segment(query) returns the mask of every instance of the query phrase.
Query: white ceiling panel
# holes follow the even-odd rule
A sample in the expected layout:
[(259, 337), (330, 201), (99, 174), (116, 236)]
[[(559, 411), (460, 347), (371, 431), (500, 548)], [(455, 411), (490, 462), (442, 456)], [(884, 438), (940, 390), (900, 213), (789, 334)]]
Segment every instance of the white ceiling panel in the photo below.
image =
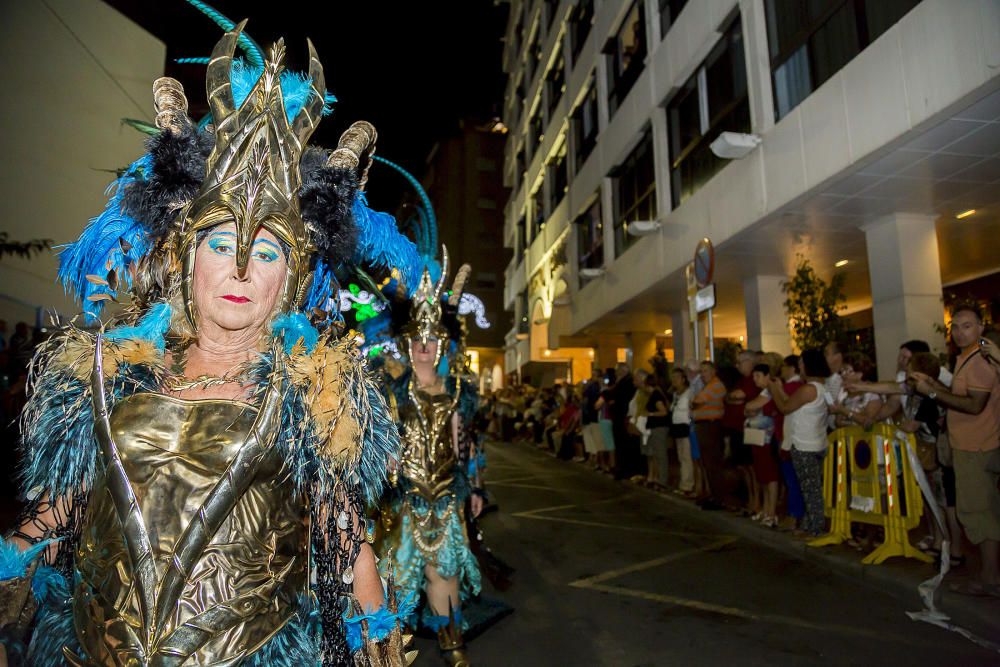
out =
[(936, 153), (902, 171), (900, 175), (910, 177), (929, 179), (946, 179), (958, 172), (973, 166), (985, 159), (979, 156), (963, 155), (944, 153)]
[(987, 121), (996, 121), (1000, 120), (1000, 92), (995, 92), (961, 111), (955, 114), (954, 118)]
[(991, 123), (985, 125), (977, 131), (966, 136), (945, 148), (946, 152), (951, 153), (984, 156), (993, 156), (1000, 152), (1000, 123)]
[(904, 148), (914, 150), (939, 151), (959, 139), (981, 128), (984, 123), (980, 121), (968, 120), (949, 119), (928, 130), (908, 143)]

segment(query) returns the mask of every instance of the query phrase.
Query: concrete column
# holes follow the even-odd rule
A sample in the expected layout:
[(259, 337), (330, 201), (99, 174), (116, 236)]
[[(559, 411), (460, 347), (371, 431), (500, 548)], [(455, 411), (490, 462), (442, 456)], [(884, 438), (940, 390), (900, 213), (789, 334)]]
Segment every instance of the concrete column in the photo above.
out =
[(675, 364), (680, 365), (690, 358), (694, 358), (694, 345), (693, 332), (688, 310), (686, 307), (671, 313), (673, 343)]
[(766, 133), (775, 123), (771, 73), (766, 23), (766, 13), (763, 0), (739, 0), (748, 76), (748, 93), (751, 109), (752, 131), (758, 134)]
[(609, 368), (614, 368), (617, 362), (617, 353), (618, 345), (614, 340), (602, 336), (598, 341), (596, 356), (596, 362), (602, 371)]
[(629, 336), (630, 347), (632, 351), (632, 370), (643, 369), (647, 371), (652, 371), (652, 367), (649, 361), (656, 353), (656, 336), (655, 332), (631, 332)]
[(743, 284), (747, 334), (746, 349), (780, 353), (785, 356), (791, 353), (791, 340), (783, 304), (785, 297), (781, 289), (781, 283), (788, 278), (784, 276), (762, 276), (758, 275), (745, 278)]
[(866, 238), (871, 289), (875, 340), (879, 377), (887, 380), (894, 376), (898, 346), (909, 339), (927, 340), (932, 349), (944, 349), (944, 340), (934, 326), (943, 324), (944, 316), (938, 247), (934, 215), (894, 213), (863, 226)]

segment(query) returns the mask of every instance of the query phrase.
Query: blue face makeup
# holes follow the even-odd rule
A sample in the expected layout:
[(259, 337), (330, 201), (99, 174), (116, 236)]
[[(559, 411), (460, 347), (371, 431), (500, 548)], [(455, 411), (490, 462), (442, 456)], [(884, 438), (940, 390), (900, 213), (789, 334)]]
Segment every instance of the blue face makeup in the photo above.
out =
[[(236, 249), (236, 235), (232, 232), (216, 232), (208, 239), (208, 247), (214, 252), (220, 255), (229, 256), (235, 255)], [(278, 245), (265, 239), (257, 239), (254, 244), (250, 255), (252, 259), (265, 263), (273, 262), (280, 256), (281, 250)]]

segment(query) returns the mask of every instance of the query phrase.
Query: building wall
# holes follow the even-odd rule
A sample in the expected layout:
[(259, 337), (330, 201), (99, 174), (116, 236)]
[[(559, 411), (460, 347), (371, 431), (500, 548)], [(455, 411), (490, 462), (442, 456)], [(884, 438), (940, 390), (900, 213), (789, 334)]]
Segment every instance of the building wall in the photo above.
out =
[[(545, 209), (546, 223), (506, 269), (505, 305), (520, 319), (522, 305), (546, 296), (543, 282), (534, 278), (551, 270), (552, 247), (565, 242), (570, 293), (565, 331), (549, 332), (549, 337), (579, 335), (655, 290), (658, 294), (644, 302), (647, 309), (667, 315), (684, 307), (684, 269), (698, 240), (708, 235), (719, 248), (743, 231), (822, 191), (862, 166), (873, 163), (957, 110), (1000, 88), (1000, 4), (990, 0), (924, 0), (776, 123), (775, 118), (764, 0), (690, 0), (665, 35), (660, 35), (656, 1), (645, 1), (647, 53), (643, 71), (615, 113), (609, 111), (604, 48), (633, 2), (607, 0), (595, 3), (593, 25), (576, 61), (566, 63), (564, 91), (544, 129), (544, 139), (519, 171), (514, 157), (529, 140), (533, 109), (550, 103), (544, 85), (546, 71), (559, 51), (569, 53), (569, 19), (577, 2), (513, 1), (503, 65), (511, 78), (503, 117), (511, 129), (504, 174), (512, 189), (506, 211), (505, 242), (512, 247), (516, 244), (516, 226), (549, 159), (572, 133), (571, 113), (593, 82), (597, 86), (600, 130), (595, 148), (578, 170), (570, 169), (568, 193), (555, 207)], [(699, 67), (736, 15), (741, 19), (752, 132), (761, 137), (761, 145), (743, 159), (733, 160), (678, 207), (672, 208), (665, 104)], [(663, 227), (659, 233), (639, 240), (619, 256), (615, 256), (611, 225), (613, 169), (632, 151), (647, 127), (651, 130), (655, 155), (657, 208)], [(604, 215), (604, 276), (582, 282), (577, 275), (575, 219), (597, 196)], [(539, 30), (540, 60), (522, 102), (514, 92), (532, 54), (526, 45)], [(788, 266), (759, 266), (758, 271), (786, 274)], [(517, 37), (519, 21), (525, 26), (523, 40)], [(738, 279), (733, 294), (742, 291)]]
[(467, 289), (483, 300), (491, 327), (481, 330), (470, 321), (468, 342), (469, 346), (504, 348), (504, 332), (510, 327), (510, 317), (503, 309), (504, 272), (511, 253), (503, 247), (503, 207), (508, 194), (502, 180), (504, 135), (478, 127), (473, 122), (463, 122), (453, 136), (439, 143), (430, 155), (425, 185), (437, 215), (440, 241), (448, 247), (453, 270), (465, 262), (472, 265), (472, 273)]
[[(106, 199), (103, 192), (114, 177), (115, 170), (130, 163), (143, 152), (143, 136), (121, 123), (122, 118), (152, 119), (151, 83), (164, 72), (165, 45), (99, 0), (47, 0), (43, 2), (3, 1), (0, 25), (0, 58), (6, 65), (0, 72), (0, 89), (4, 90), (4, 104), (0, 106), (0, 151), (5, 157), (0, 168), (0, 218), (11, 239), (51, 238), (58, 245), (75, 239), (90, 218), (100, 211)], [(46, 253), (32, 259), (4, 258), (0, 261), (0, 318), (34, 324), (36, 308), (54, 309), (66, 317), (81, 311), (55, 283), (56, 253)]]

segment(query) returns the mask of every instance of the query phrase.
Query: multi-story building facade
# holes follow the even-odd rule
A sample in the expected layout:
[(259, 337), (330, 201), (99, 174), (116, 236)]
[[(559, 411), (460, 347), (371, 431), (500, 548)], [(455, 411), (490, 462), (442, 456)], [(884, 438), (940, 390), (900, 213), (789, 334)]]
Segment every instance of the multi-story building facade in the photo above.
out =
[[(629, 353), (638, 366), (660, 345), (676, 358), (694, 357), (703, 345), (692, 337), (685, 273), (699, 239), (709, 237), (716, 247), (715, 337), (742, 341), (749, 349), (791, 350), (781, 287), (801, 255), (826, 277), (837, 268), (847, 274), (848, 311), (855, 320), (872, 323), (881, 374), (892, 372), (898, 344), (919, 337), (942, 347), (943, 291), (1000, 271), (1000, 254), (992, 240), (1000, 230), (1000, 3), (995, 0), (830, 0), (809, 3), (772, 0), (512, 0), (504, 57), (508, 81), (503, 119), (510, 129), (503, 175), (512, 192), (505, 209), (505, 243), (515, 251), (505, 275), (505, 304), (516, 316), (507, 340), (508, 369), (551, 359), (574, 360), (575, 381), (589, 356), (605, 367)], [(749, 135), (750, 148), (738, 159), (719, 158), (710, 147), (723, 131)]]
[(473, 270), (466, 288), (483, 301), (490, 328), (479, 328), (472, 317), (468, 318), (468, 344), (475, 365), (484, 379), (484, 388), (497, 386), (504, 376), (504, 338), (510, 319), (503, 306), (503, 275), (511, 253), (503, 249), (503, 208), (509, 193), (501, 178), (506, 128), (497, 121), (483, 123), (467, 120), (459, 123), (455, 133), (435, 144), (430, 153), (423, 182), (438, 219), (439, 240), (448, 248), (454, 269), (462, 263), (469, 263)]

